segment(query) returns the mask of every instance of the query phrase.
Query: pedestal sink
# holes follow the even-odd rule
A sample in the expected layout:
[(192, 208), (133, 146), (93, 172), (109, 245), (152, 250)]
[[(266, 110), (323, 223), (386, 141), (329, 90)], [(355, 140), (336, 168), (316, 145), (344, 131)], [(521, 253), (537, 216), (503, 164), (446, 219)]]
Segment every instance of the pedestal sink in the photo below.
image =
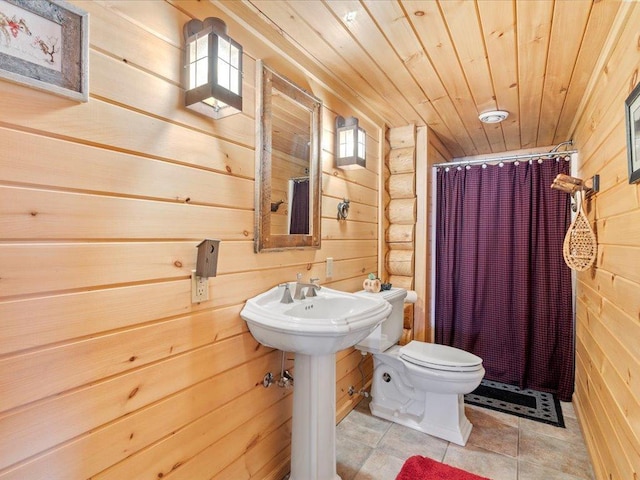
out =
[(247, 301), (241, 313), (255, 339), (263, 345), (295, 353), (295, 380), (293, 406), (292, 451), (290, 480), (341, 480), (336, 471), (335, 430), (336, 399), (335, 392), (335, 353), (356, 344), (372, 332), (391, 313), (391, 305), (381, 298), (364, 297), (323, 287), (317, 291), (317, 296), (288, 303), (281, 303), (286, 288), (295, 288), (294, 283), (275, 287)]

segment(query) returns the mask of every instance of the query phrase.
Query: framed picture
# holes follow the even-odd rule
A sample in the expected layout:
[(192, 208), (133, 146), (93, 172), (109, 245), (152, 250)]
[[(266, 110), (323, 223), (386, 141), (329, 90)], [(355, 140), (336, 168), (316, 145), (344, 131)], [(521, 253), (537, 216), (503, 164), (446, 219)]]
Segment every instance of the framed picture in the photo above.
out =
[(637, 183), (640, 179), (640, 82), (633, 90), (625, 102), (627, 137), (627, 146), (629, 170), (629, 183)]
[(62, 0), (0, 0), (0, 80), (4, 79), (83, 102), (88, 101), (88, 14)]

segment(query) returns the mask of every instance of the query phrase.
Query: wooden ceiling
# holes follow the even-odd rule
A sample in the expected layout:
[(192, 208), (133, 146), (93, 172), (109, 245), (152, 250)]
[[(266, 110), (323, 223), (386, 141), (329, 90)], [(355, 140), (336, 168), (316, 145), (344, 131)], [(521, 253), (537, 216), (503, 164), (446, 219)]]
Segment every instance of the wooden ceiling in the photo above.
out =
[[(554, 145), (570, 139), (573, 126), (583, 107), (581, 103), (593, 71), (602, 68), (598, 60), (613, 28), (621, 1), (615, 0), (242, 0), (243, 6), (279, 32), (287, 41), (356, 96), (365, 99), (390, 127), (429, 124), (455, 157)], [(478, 119), (479, 113), (497, 109), (509, 111), (509, 118), (501, 124), (483, 124)]]

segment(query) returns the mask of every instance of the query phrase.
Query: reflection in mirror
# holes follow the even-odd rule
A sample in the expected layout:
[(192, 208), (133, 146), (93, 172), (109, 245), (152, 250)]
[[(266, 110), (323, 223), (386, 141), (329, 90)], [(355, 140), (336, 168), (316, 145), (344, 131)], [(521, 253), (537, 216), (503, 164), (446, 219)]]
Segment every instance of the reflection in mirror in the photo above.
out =
[(272, 173), (271, 182), (272, 200), (282, 201), (285, 208), (279, 209), (271, 214), (271, 235), (309, 234), (309, 174), (310, 162), (309, 149), (311, 140), (310, 133), (310, 118), (309, 111), (297, 103), (284, 92), (274, 87), (272, 81), (271, 100), (271, 125), (272, 145), (271, 153)]
[(276, 73), (258, 61), (257, 104), (258, 141), (256, 148), (256, 222), (255, 243), (256, 251), (311, 247), (320, 248), (320, 135), (321, 129), (320, 118), (321, 101), (315, 97)]

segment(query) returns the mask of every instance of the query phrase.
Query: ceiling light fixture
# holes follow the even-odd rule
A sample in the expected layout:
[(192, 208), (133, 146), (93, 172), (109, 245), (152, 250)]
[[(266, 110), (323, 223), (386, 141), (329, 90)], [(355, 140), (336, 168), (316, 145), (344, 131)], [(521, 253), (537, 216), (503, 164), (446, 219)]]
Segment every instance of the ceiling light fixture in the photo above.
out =
[(343, 18), (346, 23), (351, 23), (354, 21), (355, 21), (357, 15), (357, 11), (350, 11), (346, 13)]
[(510, 112), (499, 110), (495, 110), (493, 111), (489, 111), (481, 113), (478, 118), (484, 123), (499, 123), (505, 120), (508, 116)]

